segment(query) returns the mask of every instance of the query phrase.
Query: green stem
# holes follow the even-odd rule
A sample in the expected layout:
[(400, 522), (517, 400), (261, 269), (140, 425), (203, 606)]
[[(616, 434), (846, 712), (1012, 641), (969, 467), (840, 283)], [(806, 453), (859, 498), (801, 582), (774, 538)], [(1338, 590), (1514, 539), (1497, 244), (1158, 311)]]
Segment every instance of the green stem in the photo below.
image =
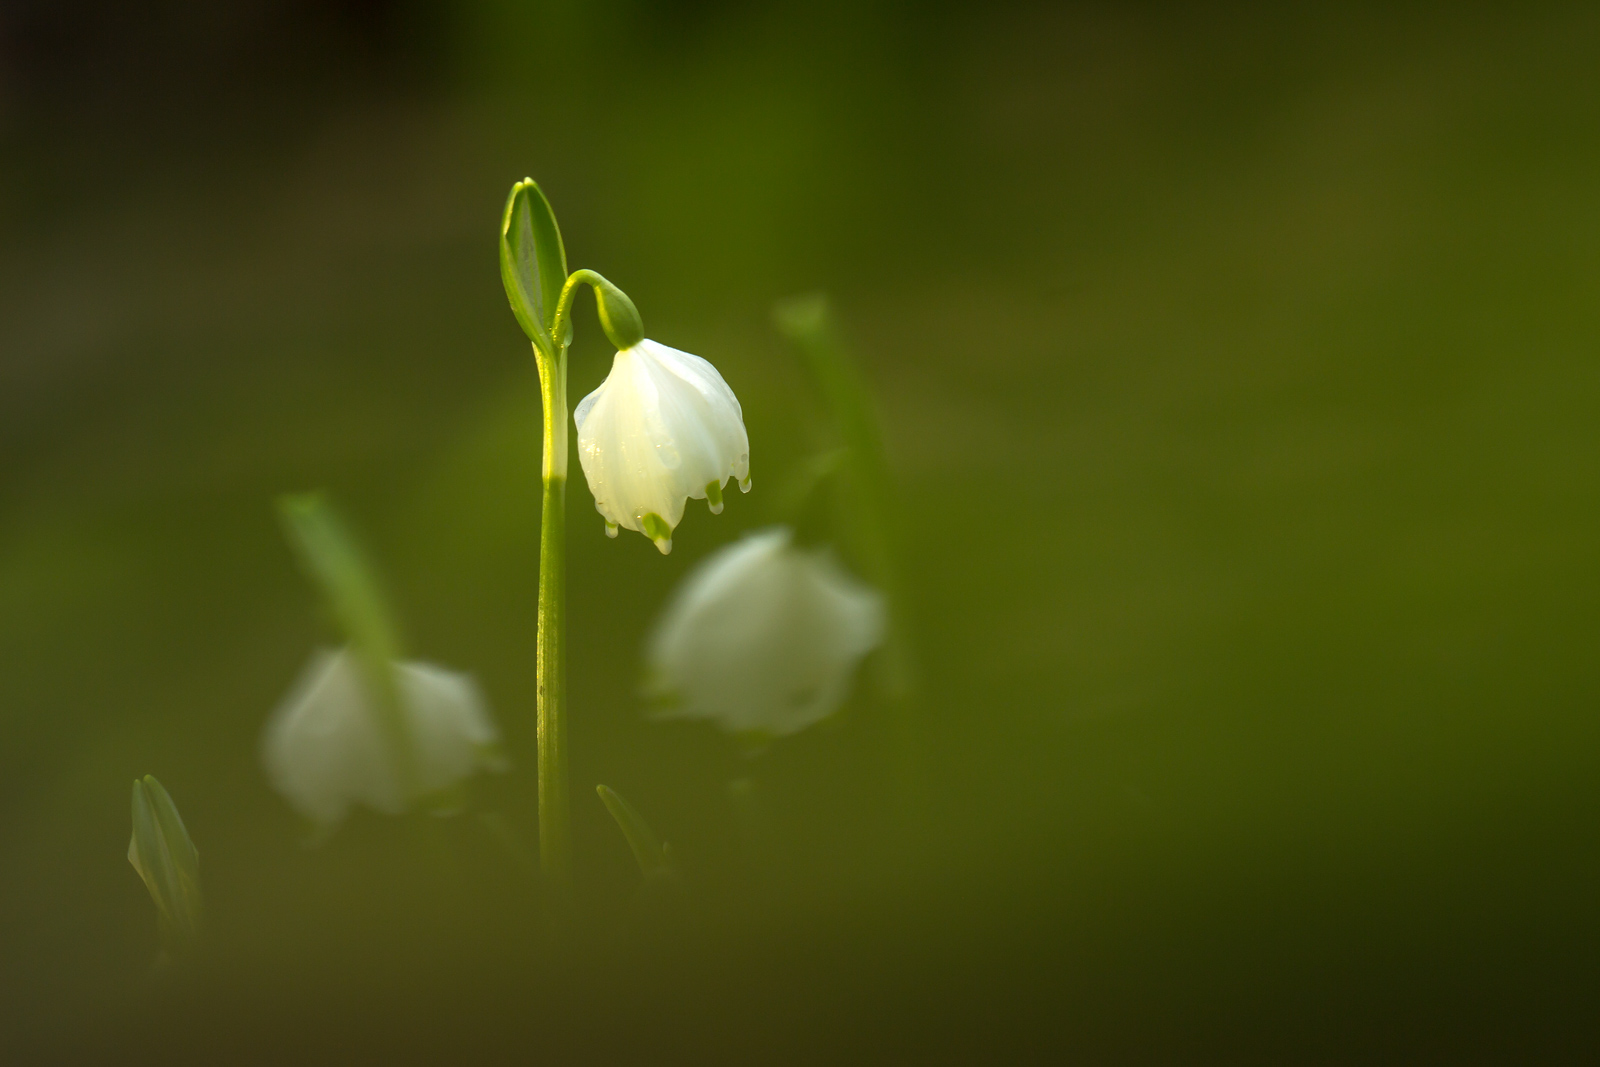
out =
[(552, 323), (552, 336), (558, 346), (565, 347), (565, 336), (575, 295), (580, 285), (585, 283), (594, 285), (598, 282), (604, 282), (603, 277), (588, 269), (579, 269), (568, 276), (560, 293)]
[(572, 895), (570, 825), (566, 775), (565, 601), (565, 492), (568, 458), (566, 349), (558, 337), (556, 357), (548, 359), (536, 346), (544, 421), (543, 434), (542, 495), (537, 642), (537, 708), (539, 847), (541, 868), (558, 912), (566, 912)]
[(568, 469), (567, 343), (570, 335), (572, 302), (580, 284), (593, 286), (602, 327), (620, 351), (639, 343), (643, 336), (637, 311), (629, 298), (598, 273), (584, 269), (571, 273), (560, 290), (547, 339), (539, 331), (533, 345), (539, 372), (544, 422), (543, 431), (542, 497), (537, 647), (537, 714), (540, 863), (557, 916), (569, 915), (572, 904), (570, 817), (566, 773), (565, 598), (565, 491)]

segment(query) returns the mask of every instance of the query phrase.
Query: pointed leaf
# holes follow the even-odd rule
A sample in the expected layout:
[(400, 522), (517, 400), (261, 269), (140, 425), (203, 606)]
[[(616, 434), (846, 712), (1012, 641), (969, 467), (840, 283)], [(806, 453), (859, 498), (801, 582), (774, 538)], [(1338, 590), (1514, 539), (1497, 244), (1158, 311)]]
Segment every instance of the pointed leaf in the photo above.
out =
[(630, 847), (643, 875), (648, 879), (659, 873), (670, 873), (672, 866), (668, 851), (661, 841), (633, 808), (615, 791), (604, 785), (597, 785), (597, 791), (600, 798), (620, 828)]
[(564, 248), (554, 214), (538, 185), (530, 178), (513, 185), (505, 207), (500, 242), (500, 259), (502, 278), (513, 313), (529, 338), (547, 355), (553, 353), (551, 331), (558, 301), (567, 276)]
[(133, 829), (128, 852), (129, 861), (144, 882), (157, 909), (159, 925), (167, 954), (176, 959), (193, 946), (199, 936), (202, 908), (198, 869), (198, 853), (171, 798), (158, 780), (148, 775), (134, 782), (132, 794)]

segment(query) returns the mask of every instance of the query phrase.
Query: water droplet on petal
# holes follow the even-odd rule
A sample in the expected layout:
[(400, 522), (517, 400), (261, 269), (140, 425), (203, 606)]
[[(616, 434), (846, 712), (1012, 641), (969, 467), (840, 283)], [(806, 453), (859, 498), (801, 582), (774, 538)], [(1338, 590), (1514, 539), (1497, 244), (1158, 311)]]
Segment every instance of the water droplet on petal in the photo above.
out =
[(740, 488), (742, 492), (747, 493), (751, 490), (751, 479), (747, 477), (742, 481), (740, 483)]
[(605, 531), (607, 536), (614, 539), (618, 537), (619, 533), (619, 528), (617, 524), (607, 521), (605, 524)]

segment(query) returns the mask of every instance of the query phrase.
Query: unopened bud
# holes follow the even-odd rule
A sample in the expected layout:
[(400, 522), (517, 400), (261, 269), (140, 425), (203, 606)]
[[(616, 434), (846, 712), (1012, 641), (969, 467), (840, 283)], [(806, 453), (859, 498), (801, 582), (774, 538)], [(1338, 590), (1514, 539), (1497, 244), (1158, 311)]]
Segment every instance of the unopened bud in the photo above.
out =
[(599, 318), (603, 329), (611, 343), (620, 351), (631, 349), (645, 338), (642, 321), (636, 307), (629, 297), (614, 285), (599, 275), (589, 271), (589, 279), (595, 290)]

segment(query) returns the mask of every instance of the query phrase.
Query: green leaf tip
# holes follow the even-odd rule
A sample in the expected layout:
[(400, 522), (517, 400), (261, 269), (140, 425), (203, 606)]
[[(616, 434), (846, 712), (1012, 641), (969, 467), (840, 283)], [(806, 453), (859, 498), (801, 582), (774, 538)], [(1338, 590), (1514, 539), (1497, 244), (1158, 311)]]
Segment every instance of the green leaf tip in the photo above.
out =
[(603, 784), (596, 787), (600, 799), (619, 827), (628, 843), (642, 874), (647, 880), (658, 875), (674, 873), (670, 848), (661, 841), (632, 806), (615, 791)]
[(565, 338), (553, 338), (552, 329), (562, 289), (567, 279), (566, 258), (559, 227), (548, 201), (537, 183), (529, 177), (512, 185), (504, 210), (499, 242), (502, 279), (513, 314), (529, 339), (546, 355), (552, 355)]
[(132, 784), (132, 830), (127, 857), (143, 881), (155, 904), (164, 950), (174, 960), (188, 953), (199, 940), (203, 908), (198, 871), (198, 853), (169, 794), (154, 776), (147, 775)]

